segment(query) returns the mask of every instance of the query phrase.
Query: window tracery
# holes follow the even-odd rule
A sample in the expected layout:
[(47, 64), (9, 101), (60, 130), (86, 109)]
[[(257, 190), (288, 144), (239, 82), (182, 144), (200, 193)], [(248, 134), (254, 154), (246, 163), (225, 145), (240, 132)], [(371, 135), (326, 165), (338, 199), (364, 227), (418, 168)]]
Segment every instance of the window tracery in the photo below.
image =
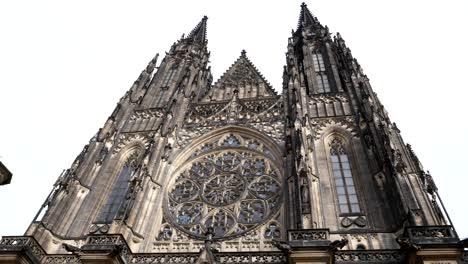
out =
[(277, 223), (272, 222), (270, 223), (269, 223), (265, 229), (264, 237), (268, 239), (276, 239), (280, 238), (281, 234), (279, 226)]
[(240, 146), (240, 141), (233, 135), (231, 135), (225, 139), (223, 143), (223, 146), (226, 147), (236, 147)]
[(125, 201), (127, 191), (129, 187), (130, 181), (136, 172), (139, 152), (135, 151), (127, 159), (122, 168), (110, 194), (98, 218), (98, 222), (104, 223), (108, 223), (112, 221), (116, 217), (118, 213), (120, 208)]
[(331, 91), (328, 79), (324, 62), (322, 54), (317, 51), (316, 51), (312, 53), (312, 57), (314, 69), (316, 74), (316, 80), (318, 85), (317, 90), (318, 93), (326, 93)]
[(211, 151), (216, 149), (223, 148), (233, 147), (238, 148), (245, 148), (261, 152), (267, 156), (273, 159), (273, 154), (271, 150), (266, 146), (259, 141), (258, 140), (242, 136), (236, 133), (230, 134), (213, 139), (209, 142), (204, 144), (200, 147), (196, 149), (191, 153), (190, 158), (191, 159), (203, 154)]
[[(263, 146), (258, 141), (235, 134), (213, 140), (220, 144), (212, 144), (210, 149), (199, 153), (198, 157), (193, 157), (180, 171), (174, 181), (167, 190), (165, 211), (167, 220), (180, 230), (194, 237), (203, 238), (208, 227), (212, 227), (215, 233), (214, 238), (219, 239), (232, 238), (246, 233), (262, 225), (278, 213), (281, 203), (281, 179), (279, 171), (271, 158), (258, 151)], [(279, 230), (271, 230), (271, 235), (276, 236)], [(200, 148), (202, 149), (209, 144), (205, 144)]]
[(358, 213), (361, 211), (358, 199), (350, 164), (350, 161), (347, 154), (344, 143), (338, 138), (334, 138), (330, 144), (330, 157), (332, 168), (333, 177), (334, 177), (336, 191), (338, 198), (339, 209), (341, 213), (345, 214), (352, 213)]

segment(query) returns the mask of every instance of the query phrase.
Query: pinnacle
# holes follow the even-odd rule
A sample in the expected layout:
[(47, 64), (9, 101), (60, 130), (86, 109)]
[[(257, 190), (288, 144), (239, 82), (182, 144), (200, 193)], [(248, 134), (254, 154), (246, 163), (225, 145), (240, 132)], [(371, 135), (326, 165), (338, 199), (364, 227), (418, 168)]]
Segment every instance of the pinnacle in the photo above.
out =
[(208, 17), (205, 15), (202, 19), (197, 25), (190, 33), (187, 37), (186, 39), (189, 39), (196, 43), (204, 45), (206, 42), (207, 21)]

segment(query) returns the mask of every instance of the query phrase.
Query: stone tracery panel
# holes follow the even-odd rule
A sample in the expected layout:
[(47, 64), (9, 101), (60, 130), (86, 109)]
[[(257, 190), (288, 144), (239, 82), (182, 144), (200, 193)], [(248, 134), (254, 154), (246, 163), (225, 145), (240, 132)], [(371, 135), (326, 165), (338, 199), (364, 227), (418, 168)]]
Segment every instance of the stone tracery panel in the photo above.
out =
[[(273, 152), (264, 144), (256, 139), (235, 133), (228, 133), (214, 138), (195, 149), (194, 154), (189, 157), (189, 161), (180, 168), (167, 188), (165, 202), (165, 219), (179, 230), (194, 238), (203, 239), (208, 227), (212, 227), (215, 233), (214, 238), (219, 240), (230, 239), (250, 233), (255, 229), (266, 224), (272, 218), (278, 214), (282, 201), (282, 180), (280, 171), (274, 161)], [(278, 231), (273, 230), (271, 234), (277, 237)]]

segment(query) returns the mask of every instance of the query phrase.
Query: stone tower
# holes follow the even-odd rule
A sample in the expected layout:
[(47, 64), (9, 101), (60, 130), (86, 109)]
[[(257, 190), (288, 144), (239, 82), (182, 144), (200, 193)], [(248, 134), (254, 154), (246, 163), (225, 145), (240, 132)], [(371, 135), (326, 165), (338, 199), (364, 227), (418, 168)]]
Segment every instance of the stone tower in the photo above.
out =
[(395, 124), (390, 121), (362, 69), (339, 34), (332, 38), (327, 27), (321, 25), (303, 3), (298, 26), (288, 41), (282, 93), (278, 95), (249, 59), (245, 51), (213, 85), (206, 37), (207, 17), (172, 46), (158, 66), (158, 54), (154, 57), (119, 103), (103, 126), (54, 185), (53, 189), (23, 237), (3, 237), (0, 243), (0, 262), (17, 261), (24, 263), (349, 263), (460, 263), (466, 242), (460, 241), (441, 203), (431, 176), (425, 172), (410, 146), (404, 143)]

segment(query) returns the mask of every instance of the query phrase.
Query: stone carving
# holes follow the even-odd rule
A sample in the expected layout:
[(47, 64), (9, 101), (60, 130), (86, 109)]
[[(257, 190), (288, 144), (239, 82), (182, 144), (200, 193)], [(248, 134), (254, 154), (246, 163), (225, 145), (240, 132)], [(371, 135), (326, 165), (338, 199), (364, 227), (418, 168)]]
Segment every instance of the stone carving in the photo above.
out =
[(87, 238), (86, 245), (120, 245), (125, 243), (121, 235), (98, 235), (96, 236), (88, 236)]
[(350, 116), (346, 116), (348, 117), (327, 118), (323, 118), (316, 120), (311, 121), (311, 129), (314, 131), (315, 139), (316, 140), (320, 138), (322, 134), (326, 127), (333, 125), (338, 125), (344, 128), (349, 131), (353, 136), (357, 136), (357, 132), (358, 130), (356, 127), (354, 118)]
[(300, 187), (301, 205), (301, 209), (303, 214), (311, 213), (310, 212), (310, 203), (309, 186), (307, 176), (308, 175), (304, 172), (302, 172), (300, 178)]
[(242, 82), (247, 83), (253, 83), (258, 82), (258, 77), (256, 73), (251, 69), (250, 69), (248, 64), (244, 61), (239, 61), (235, 66), (231, 73), (224, 78), (224, 84), (228, 85), (235, 85)]
[(307, 230), (305, 229), (303, 230), (290, 230), (288, 233), (290, 242), (291, 241), (309, 241), (324, 240), (328, 240), (329, 238), (328, 230), (323, 229), (311, 229)]
[(135, 121), (141, 119), (148, 119), (156, 117), (157, 118), (161, 118), (164, 116), (165, 110), (164, 108), (151, 108), (147, 109), (135, 110), (131, 116), (130, 115), (130, 120)]
[(72, 165), (70, 169), (73, 172), (75, 172), (79, 167), (82, 163), (88, 151), (89, 145), (88, 143), (83, 149), (79, 155), (77, 156)]
[(264, 234), (265, 238), (272, 239), (276, 239), (280, 238), (281, 234), (279, 226), (275, 223), (273, 222), (269, 224), (268, 224), (266, 228), (265, 227), (265, 232)]
[(92, 234), (105, 234), (109, 231), (110, 227), (110, 225), (108, 224), (92, 224), (89, 230), (89, 233)]
[(186, 122), (186, 126), (222, 126), (228, 124), (238, 124), (264, 122), (273, 122), (278, 120), (282, 120), (284, 114), (283, 105), (283, 101), (280, 97), (258, 100), (240, 100), (236, 93), (229, 102), (220, 103), (198, 104), (193, 106), (191, 112), (187, 115)]
[(101, 165), (102, 165), (103, 162), (107, 156), (109, 152), (109, 150), (107, 146), (103, 145), (99, 152), (98, 156), (96, 160), (96, 164)]
[(200, 147), (194, 150), (190, 158), (193, 158), (200, 155), (214, 150), (226, 148), (231, 147), (242, 148), (260, 152), (273, 159), (273, 154), (270, 148), (261, 143), (256, 140), (240, 134), (236, 133), (231, 133), (226, 136), (218, 137), (213, 139), (209, 142), (205, 143)]
[(320, 94), (322, 95), (316, 95), (310, 99), (308, 107), (309, 107), (308, 113), (310, 117), (317, 118), (340, 116), (348, 115), (352, 114), (350, 107), (349, 102), (345, 94), (341, 93), (343, 94), (329, 95)]
[(192, 140), (200, 137), (210, 131), (214, 127), (187, 127), (180, 129), (177, 135), (177, 139), (176, 143), (178, 147), (182, 148), (188, 145)]
[(266, 134), (277, 142), (279, 143), (284, 141), (284, 123), (281, 121), (275, 121), (277, 122), (273, 122), (269, 123), (268, 122), (254, 123), (247, 123), (246, 126), (257, 130), (262, 132)]
[(135, 110), (129, 118), (129, 121), (127, 122), (121, 132), (140, 131), (157, 131), (161, 126), (165, 118), (166, 108), (151, 108), (149, 109), (143, 109)]
[(171, 227), (169, 225), (165, 224), (166, 225), (163, 225), (156, 239), (156, 240), (161, 241), (167, 241), (171, 240), (173, 235), (173, 231)]
[(142, 143), (142, 144), (146, 146), (151, 140), (154, 135), (152, 132), (142, 132), (138, 133), (124, 133), (119, 136), (118, 143), (114, 146), (112, 154), (116, 154), (117, 153), (126, 146), (130, 143), (134, 141), (138, 141)]
[(342, 217), (340, 222), (343, 227), (347, 228), (353, 225), (355, 225), (359, 227), (364, 227), (367, 225), (367, 221), (365, 216), (344, 216), (346, 217)]
[(221, 77), (214, 86), (218, 89), (222, 89), (225, 87), (236, 87), (245, 85), (249, 84), (257, 86), (263, 83), (266, 89), (266, 93), (262, 96), (275, 95), (275, 93), (271, 86), (265, 79), (248, 58), (247, 58), (245, 50), (243, 50), (239, 58)]

